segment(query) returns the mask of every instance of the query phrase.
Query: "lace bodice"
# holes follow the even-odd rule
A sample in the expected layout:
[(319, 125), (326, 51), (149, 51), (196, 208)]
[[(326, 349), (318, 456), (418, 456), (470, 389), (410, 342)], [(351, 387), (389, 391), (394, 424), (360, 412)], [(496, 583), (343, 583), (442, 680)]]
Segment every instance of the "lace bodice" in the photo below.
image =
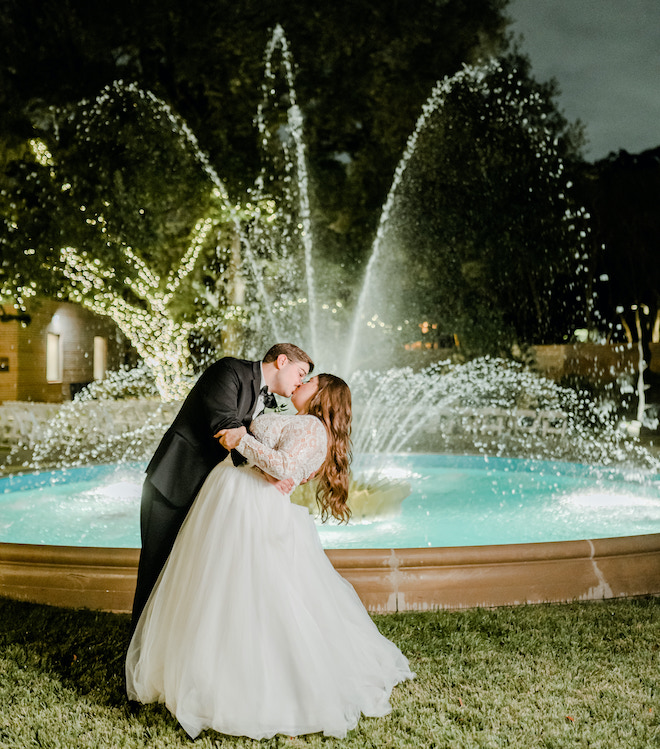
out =
[(327, 444), (327, 435), (325, 427), (319, 419), (310, 415), (288, 415), (268, 414), (259, 417), (252, 422), (251, 429), (254, 436), (247, 434), (240, 441), (237, 450), (252, 463), (276, 479), (293, 478), (296, 484), (299, 484), (320, 468), (326, 458)]

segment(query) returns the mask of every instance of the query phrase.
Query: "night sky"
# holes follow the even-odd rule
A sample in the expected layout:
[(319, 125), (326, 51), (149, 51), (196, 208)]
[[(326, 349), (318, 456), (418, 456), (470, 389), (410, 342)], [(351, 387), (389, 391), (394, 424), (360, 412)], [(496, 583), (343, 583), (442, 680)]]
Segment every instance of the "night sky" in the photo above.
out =
[(570, 122), (579, 119), (586, 125), (587, 144), (585, 154), (589, 161), (597, 160), (621, 149), (634, 153), (660, 146), (660, 0), (511, 0), (507, 10), (515, 22), (510, 29), (517, 35), (523, 34), (522, 50), (530, 56), (534, 76), (540, 80), (557, 79), (562, 92), (558, 102)]

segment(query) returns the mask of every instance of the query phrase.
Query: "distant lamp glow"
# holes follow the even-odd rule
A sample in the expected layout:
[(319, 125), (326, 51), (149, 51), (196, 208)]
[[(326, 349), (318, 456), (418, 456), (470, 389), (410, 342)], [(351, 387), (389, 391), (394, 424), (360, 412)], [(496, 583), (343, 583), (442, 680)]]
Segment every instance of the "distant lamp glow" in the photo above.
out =
[(574, 336), (575, 340), (579, 342), (584, 343), (588, 341), (589, 333), (588, 329), (576, 329), (574, 332)]

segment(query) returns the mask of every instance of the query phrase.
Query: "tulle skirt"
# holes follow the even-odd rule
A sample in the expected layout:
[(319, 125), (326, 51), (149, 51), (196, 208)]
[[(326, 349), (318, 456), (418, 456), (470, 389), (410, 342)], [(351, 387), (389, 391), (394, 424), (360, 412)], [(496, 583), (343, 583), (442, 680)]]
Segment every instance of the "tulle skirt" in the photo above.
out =
[(252, 468), (234, 467), (228, 459), (213, 470), (198, 495), (141, 617), (128, 650), (126, 668), (128, 698), (144, 703), (163, 702), (192, 738), (208, 727), (225, 734), (267, 738), (279, 733), (292, 736), (318, 732), (341, 739), (356, 725), (361, 714), (381, 717), (390, 711), (389, 696), (395, 684), (413, 677), (407, 660), (395, 645), (380, 634), (351, 585), (337, 573), (325, 555), (309, 511), (291, 503)]

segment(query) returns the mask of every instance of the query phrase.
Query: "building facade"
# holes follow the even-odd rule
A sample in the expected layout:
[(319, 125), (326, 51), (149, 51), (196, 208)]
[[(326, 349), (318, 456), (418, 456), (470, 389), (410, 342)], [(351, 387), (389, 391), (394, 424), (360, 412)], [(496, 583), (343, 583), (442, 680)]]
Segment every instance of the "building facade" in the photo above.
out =
[(32, 299), (27, 312), (30, 320), (27, 324), (7, 313), (10, 305), (3, 305), (5, 321), (0, 322), (0, 401), (32, 401), (56, 403), (71, 399), (82, 387), (96, 380), (103, 380), (107, 371), (116, 370), (130, 359), (131, 348), (112, 320), (99, 316), (76, 304), (43, 298)]

